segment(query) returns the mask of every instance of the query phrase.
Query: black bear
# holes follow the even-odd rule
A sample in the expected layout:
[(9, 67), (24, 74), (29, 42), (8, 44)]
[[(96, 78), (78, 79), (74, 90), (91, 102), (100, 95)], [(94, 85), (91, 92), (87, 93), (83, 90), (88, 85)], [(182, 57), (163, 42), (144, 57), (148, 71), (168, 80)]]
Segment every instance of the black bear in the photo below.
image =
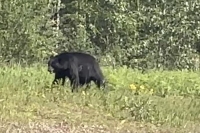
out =
[[(82, 86), (86, 84), (87, 84), (87, 87), (89, 87), (90, 83), (92, 80), (93, 79), (89, 76), (91, 75), (90, 68), (88, 65), (81, 65), (83, 66), (79, 66), (78, 72), (79, 76), (79, 85)], [(72, 77), (71, 73), (70, 75), (70, 70), (68, 69), (64, 70), (61, 71), (59, 70), (54, 70), (55, 76), (54, 80), (53, 80), (52, 84), (58, 84), (58, 81), (61, 80), (62, 80), (62, 84), (64, 87), (66, 77), (68, 77), (70, 80)], [(72, 87), (72, 83), (71, 81), (71, 85)], [(95, 81), (94, 79), (93, 81)]]
[(55, 78), (53, 82), (53, 84), (56, 83), (58, 79), (62, 79), (62, 85), (64, 85), (65, 79), (65, 77), (68, 77), (71, 83), (72, 89), (72, 91), (80, 85), (89, 84), (90, 84), (91, 81), (94, 81), (96, 85), (100, 88), (100, 87), (102, 84), (104, 88), (105, 86), (105, 84), (104, 77), (98, 63), (94, 57), (88, 54), (79, 52), (63, 52), (53, 57), (52, 56), (48, 62), (48, 70), (51, 74), (53, 71), (55, 74)]

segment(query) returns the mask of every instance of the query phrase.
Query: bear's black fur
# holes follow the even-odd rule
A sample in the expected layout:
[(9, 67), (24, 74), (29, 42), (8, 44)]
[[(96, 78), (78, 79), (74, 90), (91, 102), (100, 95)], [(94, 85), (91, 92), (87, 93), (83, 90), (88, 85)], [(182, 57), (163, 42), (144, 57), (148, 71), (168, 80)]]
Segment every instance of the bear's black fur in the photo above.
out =
[[(87, 84), (87, 87), (89, 87), (89, 85), (92, 80), (89, 76), (90, 75), (90, 71), (88, 66), (86, 65), (84, 66), (80, 66), (78, 70), (79, 74), (79, 85), (82, 86), (86, 84)], [(65, 83), (65, 79), (67, 76), (70, 80), (72, 78), (70, 72), (70, 71), (68, 68), (67, 70), (61, 71), (54, 71), (55, 75), (55, 77), (52, 84), (58, 84), (58, 81), (61, 80), (62, 80), (62, 83), (63, 87)], [(72, 83), (71, 81), (71, 85), (72, 87)]]
[(55, 74), (55, 78), (53, 82), (54, 85), (56, 83), (58, 79), (62, 79), (62, 85), (64, 85), (65, 79), (65, 77), (68, 77), (71, 83), (72, 88), (73, 87), (72, 91), (80, 85), (82, 85), (81, 86), (85, 84), (89, 85), (91, 81), (94, 81), (96, 85), (100, 88), (100, 87), (102, 84), (105, 88), (105, 84), (104, 77), (98, 63), (94, 57), (90, 55), (85, 53), (75, 52), (64, 52), (62, 53), (50, 58), (50, 59), (48, 62), (48, 70), (50, 73), (54, 72)]

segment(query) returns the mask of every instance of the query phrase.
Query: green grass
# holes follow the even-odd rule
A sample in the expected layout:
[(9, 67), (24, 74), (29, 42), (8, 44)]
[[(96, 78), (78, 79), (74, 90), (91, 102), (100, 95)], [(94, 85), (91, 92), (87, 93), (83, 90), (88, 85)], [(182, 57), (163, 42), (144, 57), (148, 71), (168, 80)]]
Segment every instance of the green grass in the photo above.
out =
[[(21, 67), (19, 64), (11, 67), (3, 66), (0, 69), (0, 126), (0, 131), (16, 131), (19, 129), (28, 132), (33, 129), (36, 132), (52, 132), (56, 130), (72, 132), (77, 132), (85, 131), (89, 133), (92, 132), (120, 132), (124, 133), (129, 131), (134, 132), (167, 132), (200, 132), (199, 124), (200, 124), (200, 72), (174, 71), (165, 71), (161, 72), (157, 71), (150, 71), (144, 74), (127, 68), (127, 67), (114, 69), (110, 68), (103, 68), (104, 74), (109, 83), (106, 91), (98, 90), (94, 84), (91, 89), (86, 92), (85, 93), (81, 87), (78, 93), (71, 93), (71, 91), (68, 83), (63, 87), (60, 86), (50, 87), (53, 79), (55, 75), (47, 73), (47, 68), (41, 65), (37, 65), (29, 67)], [(130, 87), (131, 83), (135, 88)]]

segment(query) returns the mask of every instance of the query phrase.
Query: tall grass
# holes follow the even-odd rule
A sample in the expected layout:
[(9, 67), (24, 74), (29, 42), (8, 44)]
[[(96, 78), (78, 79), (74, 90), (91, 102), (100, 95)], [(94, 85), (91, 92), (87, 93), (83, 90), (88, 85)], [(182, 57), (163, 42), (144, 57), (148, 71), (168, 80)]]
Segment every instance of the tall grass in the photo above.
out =
[[(79, 118), (82, 122), (93, 123), (96, 121), (106, 124), (107, 120), (99, 119), (100, 114), (101, 118), (108, 117), (118, 121), (135, 122), (150, 123), (157, 126), (159, 125), (163, 126), (178, 127), (196, 124), (200, 124), (200, 77), (198, 72), (176, 71), (165, 71), (161, 72), (157, 71), (150, 71), (144, 74), (124, 67), (122, 68), (112, 69), (108, 67), (103, 69), (104, 74), (109, 83), (105, 91), (97, 89), (95, 85), (93, 84), (91, 89), (85, 92), (81, 87), (78, 93), (71, 93), (71, 89), (68, 82), (64, 87), (60, 86), (51, 87), (51, 83), (55, 75), (47, 73), (47, 68), (41, 65), (37, 65), (29, 67), (23, 67), (19, 65), (15, 65), (13, 66), (2, 66), (0, 69), (0, 110), (1, 114), (0, 117), (2, 122), (6, 122), (13, 121), (25, 123), (29, 121), (43, 120), (56, 121), (68, 120), (75, 124), (76, 120), (74, 118), (80, 117)], [(84, 112), (85, 111), (87, 115), (80, 115), (80, 112)]]

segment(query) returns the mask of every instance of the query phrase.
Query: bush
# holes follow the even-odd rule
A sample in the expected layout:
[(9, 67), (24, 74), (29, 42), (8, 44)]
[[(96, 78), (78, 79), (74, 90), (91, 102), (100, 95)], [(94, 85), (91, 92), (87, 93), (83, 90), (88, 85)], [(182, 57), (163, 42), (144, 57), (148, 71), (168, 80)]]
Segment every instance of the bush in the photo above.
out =
[(21, 61), (31, 63), (41, 61), (49, 57), (52, 52), (71, 51), (81, 51), (89, 53), (96, 56), (101, 60), (110, 60), (104, 63), (108, 65), (119, 66), (125, 65), (133, 68), (145, 70), (154, 68), (161, 69), (199, 69), (198, 47), (199, 41), (199, 28), (198, 17), (200, 4), (197, 0), (189, 2), (184, 0), (168, 1), (143, 1), (131, 1), (123, 0), (119, 2), (105, 1), (57, 1), (39, 0), (35, 2), (23, 1), (12, 2), (6, 1), (2, 3), (2, 9), (0, 14), (1, 22), (1, 29), (0, 33), (2, 34), (0, 41), (1, 51), (0, 57), (4, 60), (13, 60), (17, 62)]

